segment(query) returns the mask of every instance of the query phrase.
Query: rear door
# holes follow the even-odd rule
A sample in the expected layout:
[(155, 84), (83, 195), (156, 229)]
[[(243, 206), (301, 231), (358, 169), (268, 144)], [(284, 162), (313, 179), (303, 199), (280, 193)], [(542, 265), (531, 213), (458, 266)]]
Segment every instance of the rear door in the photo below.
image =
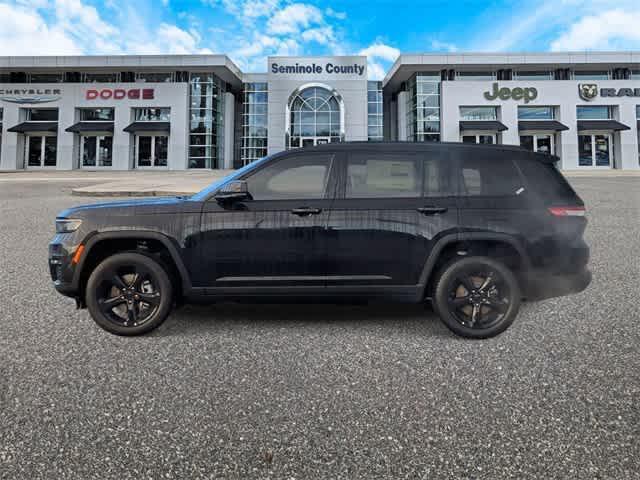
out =
[(386, 287), (395, 286), (406, 289), (415, 288), (419, 281), (420, 274), (435, 240), (445, 231), (456, 231), (457, 211), (453, 188), (453, 179), (447, 163), (448, 157), (444, 149), (435, 147), (427, 152), (406, 150), (376, 150), (373, 144), (369, 149), (345, 153), (340, 159), (340, 176), (337, 195), (329, 217), (327, 246), (328, 270), (328, 286)]

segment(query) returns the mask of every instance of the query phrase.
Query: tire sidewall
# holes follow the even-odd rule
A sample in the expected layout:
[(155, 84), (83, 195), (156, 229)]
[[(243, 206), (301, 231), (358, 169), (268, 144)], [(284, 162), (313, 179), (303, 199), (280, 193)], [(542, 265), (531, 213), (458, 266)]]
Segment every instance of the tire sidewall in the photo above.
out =
[[(521, 301), (521, 293), (517, 279), (511, 270), (502, 263), (494, 259), (487, 257), (475, 256), (456, 259), (444, 266), (439, 275), (436, 284), (433, 297), (433, 307), (440, 318), (449, 329), (458, 335), (469, 338), (488, 338), (500, 334), (512, 324), (518, 313)], [(448, 284), (458, 272), (471, 266), (485, 266), (498, 272), (508, 284), (511, 295), (509, 299), (510, 305), (502, 320), (496, 324), (486, 329), (476, 329), (464, 326), (459, 322), (449, 308), (448, 303), (449, 292), (447, 288)]]
[[(131, 252), (112, 255), (100, 263), (92, 272), (87, 283), (85, 294), (87, 307), (94, 321), (105, 330), (118, 335), (139, 335), (149, 332), (162, 324), (168, 316), (172, 308), (173, 300), (173, 287), (168, 273), (158, 261), (144, 254)], [(149, 269), (153, 276), (161, 295), (160, 305), (150, 320), (136, 327), (127, 327), (114, 323), (105, 316), (99, 307), (96, 292), (98, 286), (106, 272), (122, 266), (134, 265), (139, 264)]]

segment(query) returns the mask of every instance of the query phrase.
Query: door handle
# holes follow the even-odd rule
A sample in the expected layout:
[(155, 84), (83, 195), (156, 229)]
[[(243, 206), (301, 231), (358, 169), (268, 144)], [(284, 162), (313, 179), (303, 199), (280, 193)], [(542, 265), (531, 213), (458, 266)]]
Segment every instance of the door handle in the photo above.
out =
[(430, 206), (428, 207), (421, 207), (417, 208), (417, 211), (424, 215), (435, 215), (447, 212), (447, 207), (436, 207)]
[(301, 207), (299, 208), (295, 208), (291, 210), (291, 213), (295, 215), (302, 216), (316, 215), (322, 212), (322, 209), (318, 208), (310, 207)]

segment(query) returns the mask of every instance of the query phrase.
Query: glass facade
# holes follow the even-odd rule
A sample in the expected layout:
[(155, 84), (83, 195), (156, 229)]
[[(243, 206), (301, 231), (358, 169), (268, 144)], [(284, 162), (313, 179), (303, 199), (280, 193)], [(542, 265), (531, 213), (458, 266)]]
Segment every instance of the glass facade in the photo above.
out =
[(245, 83), (243, 86), (242, 102), (243, 106), (242, 115), (242, 135), (241, 158), (242, 164), (244, 165), (267, 155), (267, 141), (268, 131), (267, 127), (268, 115), (268, 86), (266, 82), (256, 82), (254, 83)]
[(290, 129), (289, 148), (297, 148), (320, 143), (337, 142), (341, 141), (342, 132), (340, 103), (331, 91), (321, 87), (311, 87), (300, 91), (291, 101), (289, 106), (290, 112)]
[(440, 101), (441, 81), (440, 72), (434, 72), (432, 73), (419, 73), (412, 76), (407, 85), (407, 139), (414, 142), (431, 141), (440, 141)]
[(383, 141), (383, 101), (382, 82), (378, 81), (368, 81), (368, 103), (368, 141)]
[(548, 71), (544, 70), (545, 71), (518, 71), (514, 72), (514, 79), (519, 80), (535, 81), (542, 80), (554, 80), (554, 75), (552, 71)]
[(485, 81), (490, 80), (495, 80), (497, 77), (496, 72), (490, 71), (461, 71), (456, 73), (456, 79), (459, 80)]
[(573, 75), (575, 80), (610, 80), (610, 73), (608, 70), (600, 71), (593, 70), (591, 71), (574, 71)]
[(58, 121), (58, 108), (33, 108), (31, 109), (27, 109), (26, 116), (27, 121)]
[(170, 122), (170, 108), (156, 108), (152, 107), (150, 108), (134, 108), (134, 117), (135, 121)]
[(470, 121), (494, 121), (498, 119), (497, 111), (498, 107), (488, 106), (460, 106), (460, 116), (461, 120)]
[(538, 106), (534, 107), (524, 106), (518, 106), (518, 119), (523, 120), (553, 120), (555, 117), (555, 108), (551, 106)]
[(577, 120), (593, 120), (612, 119), (612, 106), (577, 106)]
[(190, 73), (190, 110), (188, 168), (222, 168), (224, 145), (224, 94), (226, 90), (225, 83), (212, 73)]
[(80, 121), (114, 121), (114, 108), (79, 108), (80, 114)]

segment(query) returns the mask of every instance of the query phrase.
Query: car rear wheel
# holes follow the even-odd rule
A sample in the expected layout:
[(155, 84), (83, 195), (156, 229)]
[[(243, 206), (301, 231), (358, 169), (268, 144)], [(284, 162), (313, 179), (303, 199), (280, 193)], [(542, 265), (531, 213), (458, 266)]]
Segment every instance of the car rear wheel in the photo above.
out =
[(151, 257), (137, 253), (120, 253), (107, 258), (94, 269), (89, 278), (86, 289), (86, 303), (91, 316), (100, 327), (114, 334), (127, 336), (144, 334), (158, 327), (169, 315), (173, 302), (173, 289), (169, 276), (163, 267)]
[(436, 282), (433, 298), (434, 309), (446, 326), (456, 334), (471, 338), (488, 338), (503, 332), (515, 319), (519, 310), (521, 295), (517, 279), (508, 267), (490, 257), (460, 257), (443, 268)]

